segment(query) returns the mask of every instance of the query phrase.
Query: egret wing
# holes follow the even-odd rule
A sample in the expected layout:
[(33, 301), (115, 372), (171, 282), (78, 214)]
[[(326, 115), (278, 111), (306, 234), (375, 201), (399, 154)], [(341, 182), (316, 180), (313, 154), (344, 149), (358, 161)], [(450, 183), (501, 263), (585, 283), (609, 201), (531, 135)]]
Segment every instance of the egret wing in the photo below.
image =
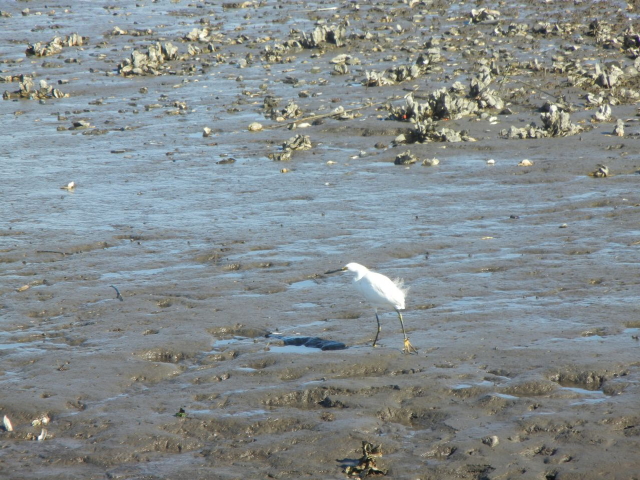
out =
[(385, 276), (374, 272), (369, 272), (364, 277), (357, 282), (359, 289), (367, 301), (368, 301), (374, 306), (386, 306), (398, 309), (404, 309), (405, 305), (405, 296), (402, 290), (392, 280)]

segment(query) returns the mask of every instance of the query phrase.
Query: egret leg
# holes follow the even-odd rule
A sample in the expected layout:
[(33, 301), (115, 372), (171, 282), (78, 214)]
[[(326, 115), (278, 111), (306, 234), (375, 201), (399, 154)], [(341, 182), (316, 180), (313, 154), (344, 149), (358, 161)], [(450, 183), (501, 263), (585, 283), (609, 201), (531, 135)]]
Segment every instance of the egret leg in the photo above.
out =
[(372, 346), (374, 347), (378, 346), (376, 344), (381, 330), (381, 326), (377, 312), (377, 308), (375, 311), (375, 314), (377, 322), (377, 332)]
[(402, 329), (404, 337), (404, 344), (403, 353), (417, 353), (417, 349), (411, 344), (406, 334), (405, 330), (402, 316), (399, 310), (395, 310), (398, 314)]

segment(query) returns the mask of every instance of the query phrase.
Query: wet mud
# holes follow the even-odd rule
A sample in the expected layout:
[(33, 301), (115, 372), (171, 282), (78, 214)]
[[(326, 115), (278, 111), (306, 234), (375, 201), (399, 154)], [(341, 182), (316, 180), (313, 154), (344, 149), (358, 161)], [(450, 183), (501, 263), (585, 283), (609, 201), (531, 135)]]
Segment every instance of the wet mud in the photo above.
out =
[[(161, 0), (132, 3), (78, 2), (56, 5), (35, 1), (3, 2), (0, 14), (0, 62), (3, 180), (0, 190), (0, 412), (1, 478), (32, 479), (357, 478), (371, 474), (397, 479), (556, 479), (637, 478), (640, 446), (638, 281), (640, 146), (637, 3), (617, 2), (452, 3), (448, 2), (193, 2)], [(395, 312), (381, 312), (380, 347), (370, 347), (377, 329), (373, 309), (360, 301), (347, 276), (323, 275), (354, 260), (410, 286), (404, 320), (417, 355), (402, 355), (403, 338)]]

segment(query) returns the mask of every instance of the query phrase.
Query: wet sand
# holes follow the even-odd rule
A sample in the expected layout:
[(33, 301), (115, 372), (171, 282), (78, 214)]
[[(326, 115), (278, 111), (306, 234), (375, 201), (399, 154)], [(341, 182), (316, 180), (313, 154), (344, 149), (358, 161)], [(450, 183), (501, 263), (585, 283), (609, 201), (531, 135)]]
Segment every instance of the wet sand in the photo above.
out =
[[(0, 251), (0, 415), (9, 417), (14, 431), (0, 431), (0, 476), (14, 479), (346, 478), (345, 468), (357, 464), (364, 440), (383, 447), (376, 464), (393, 479), (636, 479), (640, 470), (638, 267), (640, 137), (634, 89), (639, 86), (632, 42), (638, 14), (621, 3), (529, 3), (516, 7), (486, 4), (501, 15), (470, 22), (473, 4), (282, 2), (224, 4), (162, 1), (127, 6), (100, 2), (53, 6), (38, 1), (4, 3), (0, 20), (0, 66), (7, 98), (0, 103), (3, 128)], [(482, 108), (458, 118), (434, 118), (437, 127), (460, 131), (468, 141), (393, 144), (399, 135), (411, 136), (415, 123), (390, 117), (390, 109), (404, 108), (407, 94), (424, 103), (433, 91), (460, 82), (465, 86), (494, 58), (491, 89), (504, 103), (503, 109)], [(372, 309), (359, 300), (348, 275), (322, 275), (353, 260), (410, 285), (404, 319), (417, 355), (402, 355), (402, 334), (395, 313), (385, 311), (379, 349), (370, 347), (377, 327)], [(540, 110), (546, 102), (563, 104), (580, 133), (532, 139), (507, 139), (501, 131), (541, 123)], [(442, 57), (414, 79), (383, 86), (363, 86), (367, 73), (411, 64), (436, 43)], [(142, 76), (122, 73), (133, 50), (144, 52), (156, 42), (178, 46), (178, 54)], [(345, 45), (277, 47), (323, 26), (347, 21)], [(25, 56), (27, 45), (77, 33), (84, 41), (50, 56)], [(19, 74), (45, 81), (68, 97), (19, 98)], [(266, 156), (297, 134), (309, 136), (312, 149), (293, 151), (289, 162), (274, 162)], [(347, 349), (329, 351), (285, 344), (277, 336), (313, 337), (344, 343)], [(611, 89), (597, 84), (596, 65), (619, 66), (623, 74)], [(592, 94), (613, 106), (611, 119), (593, 121), (598, 108), (585, 95)], [(342, 53), (359, 58), (337, 76), (331, 60)], [(183, 40), (196, 27), (210, 30), (206, 41)], [(395, 166), (395, 157), (408, 150), (421, 161)], [(290, 100), (301, 109), (297, 118), (281, 119)], [(592, 177), (600, 163), (609, 167), (608, 178)], [(31, 425), (44, 414), (50, 419), (41, 442), (42, 425)], [(624, 137), (612, 135), (617, 119), (624, 120)], [(278, 101), (273, 113), (264, 107), (267, 95)], [(348, 111), (342, 119), (329, 114), (339, 106)], [(438, 166), (422, 166), (421, 159), (440, 159)], [(264, 130), (248, 132), (250, 123), (259, 121)]]

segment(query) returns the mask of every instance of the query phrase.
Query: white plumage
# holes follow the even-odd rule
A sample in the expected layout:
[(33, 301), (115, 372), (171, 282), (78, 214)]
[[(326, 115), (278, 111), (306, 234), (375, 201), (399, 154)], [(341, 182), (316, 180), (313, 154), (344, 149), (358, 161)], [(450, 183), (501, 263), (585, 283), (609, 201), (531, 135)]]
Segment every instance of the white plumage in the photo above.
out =
[(390, 306), (397, 310), (401, 310), (405, 309), (405, 296), (408, 289), (404, 289), (402, 280), (393, 280), (381, 274), (374, 272), (359, 264), (355, 263), (348, 263), (345, 268), (350, 271), (356, 274), (353, 280), (355, 287), (374, 308), (381, 307)]
[(404, 336), (404, 353), (412, 353), (417, 351), (410, 343), (405, 331), (403, 319), (400, 310), (405, 310), (405, 296), (408, 291), (404, 286), (403, 281), (399, 279), (393, 280), (379, 273), (371, 271), (367, 268), (357, 263), (350, 263), (338, 270), (327, 272), (327, 274), (342, 271), (350, 271), (356, 274), (353, 281), (355, 287), (365, 299), (374, 309), (378, 325), (378, 329), (373, 344), (375, 348), (381, 328), (377, 310), (383, 307), (391, 307), (397, 312), (402, 328)]

